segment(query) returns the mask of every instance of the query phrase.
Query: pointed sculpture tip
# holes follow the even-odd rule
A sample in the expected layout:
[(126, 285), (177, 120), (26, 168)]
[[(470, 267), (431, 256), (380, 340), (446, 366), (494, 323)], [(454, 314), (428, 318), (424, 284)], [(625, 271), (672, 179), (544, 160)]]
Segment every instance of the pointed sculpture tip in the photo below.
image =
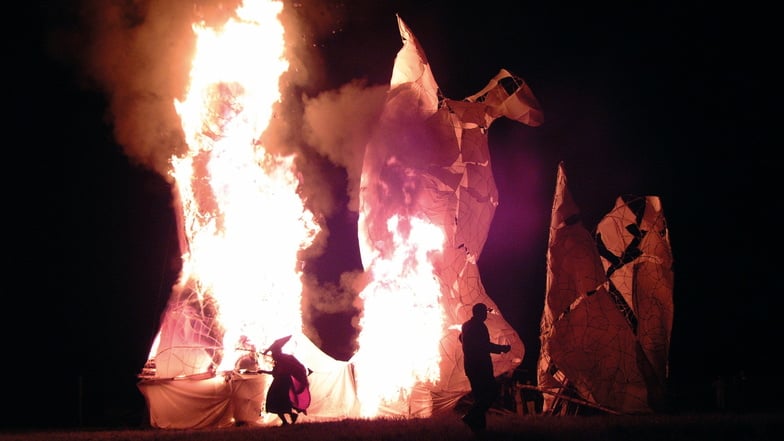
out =
[(562, 160), (558, 162), (557, 171), (557, 179), (558, 181), (562, 180), (566, 181), (565, 165), (563, 160)]
[(411, 31), (402, 19), (399, 14), (396, 13), (396, 16), (401, 37), (404, 40), (408, 40), (410, 37)]

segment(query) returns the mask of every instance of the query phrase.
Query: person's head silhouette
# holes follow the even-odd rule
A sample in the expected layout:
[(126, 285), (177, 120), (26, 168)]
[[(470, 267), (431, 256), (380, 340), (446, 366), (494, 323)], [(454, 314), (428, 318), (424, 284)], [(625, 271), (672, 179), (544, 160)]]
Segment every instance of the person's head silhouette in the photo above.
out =
[(487, 317), (488, 312), (493, 310), (489, 308), (483, 303), (476, 303), (472, 308), (472, 312), (473, 316), (478, 318), (484, 321)]

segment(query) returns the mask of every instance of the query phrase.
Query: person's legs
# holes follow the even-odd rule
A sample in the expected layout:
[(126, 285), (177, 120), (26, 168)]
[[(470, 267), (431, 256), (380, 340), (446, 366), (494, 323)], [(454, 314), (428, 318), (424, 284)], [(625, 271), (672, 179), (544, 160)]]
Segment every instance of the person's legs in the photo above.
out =
[(485, 413), (487, 409), (484, 403), (484, 398), (480, 390), (472, 391), (474, 401), (467, 412), (461, 420), (470, 427), (472, 431), (478, 431), (483, 430), (486, 426)]
[(289, 423), (285, 417), (285, 414), (283, 413), (279, 413), (277, 414), (281, 421), (282, 421), (282, 425), (288, 425)]
[(498, 389), (494, 379), (491, 378), (484, 381), (477, 381), (475, 385), (475, 392), (474, 396), (475, 402), (470, 411), (473, 424), (471, 429), (478, 430), (486, 430), (486, 414), (492, 405), (498, 393)]
[(480, 394), (481, 388), (478, 383), (475, 376), (469, 375), (469, 380), (473, 402), (466, 413), (462, 418), (462, 421), (468, 425), (474, 431), (477, 424), (477, 419), (478, 411), (480, 400)]
[(469, 409), (469, 411), (463, 416), (462, 421), (467, 424), (472, 431), (476, 432), (484, 430), (486, 427), (486, 421), (485, 414), (475, 405)]
[(462, 418), (462, 421), (466, 424), (473, 430), (478, 430), (480, 422), (476, 410), (473, 405), (468, 411)]
[(487, 425), (486, 422), (486, 412), (482, 412), (477, 415), (477, 420), (475, 425), (477, 430), (485, 430)]

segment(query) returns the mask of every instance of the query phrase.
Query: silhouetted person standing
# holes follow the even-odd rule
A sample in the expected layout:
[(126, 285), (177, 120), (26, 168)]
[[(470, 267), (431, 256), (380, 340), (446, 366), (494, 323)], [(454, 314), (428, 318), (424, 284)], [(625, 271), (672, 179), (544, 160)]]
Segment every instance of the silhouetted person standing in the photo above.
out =
[[(293, 424), (297, 420), (299, 413), (305, 413), (310, 403), (308, 372), (304, 365), (292, 355), (282, 352), (282, 347), (291, 337), (287, 336), (274, 342), (263, 354), (271, 353), (274, 365), (272, 370), (260, 370), (260, 372), (273, 375), (273, 380), (267, 392), (265, 412), (277, 414), (283, 425)], [(290, 421), (285, 418), (289, 414)]]
[(472, 317), (462, 325), (460, 340), (462, 344), (464, 359), (464, 370), (469, 380), (474, 402), (462, 420), (474, 431), (484, 430), (486, 426), (486, 413), (495, 399), (499, 391), (493, 372), (491, 353), (505, 353), (510, 351), (511, 345), (499, 345), (490, 341), (488, 328), (484, 323), (490, 310), (482, 303), (476, 303), (472, 309)]

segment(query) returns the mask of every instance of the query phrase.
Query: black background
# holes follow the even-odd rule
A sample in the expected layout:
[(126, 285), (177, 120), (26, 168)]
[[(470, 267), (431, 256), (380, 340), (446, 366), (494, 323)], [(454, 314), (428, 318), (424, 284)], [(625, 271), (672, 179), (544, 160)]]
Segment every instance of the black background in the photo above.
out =
[[(323, 10), (341, 13), (327, 34), (311, 38), (327, 62), (325, 90), (361, 77), (373, 84), (387, 84), (400, 42), (395, 13), (399, 13), (424, 47), (437, 81), (445, 96), (456, 99), (476, 93), (502, 67), (524, 78), (544, 107), (545, 124), (535, 128), (501, 119), (490, 128), (490, 147), (501, 201), (479, 264), (486, 289), (526, 344), (525, 366), (533, 370), (538, 352), (538, 329), (544, 297), (546, 245), (557, 163), (564, 160), (572, 194), (591, 229), (623, 193), (660, 195), (669, 227), (675, 265), (674, 318), (670, 370), (676, 409), (701, 411), (711, 409), (711, 383), (717, 375), (745, 375), (752, 395), (744, 405), (748, 409), (781, 405), (773, 398), (781, 389), (775, 374), (781, 338), (778, 242), (778, 137), (774, 137), (772, 59), (772, 12), (748, 2), (729, 8), (692, 2), (662, 2), (628, 5), (586, 3), (576, 7), (542, 2), (478, 2), (468, 5), (445, 1), (321, 2)], [(177, 240), (169, 186), (157, 173), (129, 161), (113, 136), (104, 93), (85, 86), (78, 69), (43, 49), (55, 30), (75, 26), (76, 1), (30, 2), (5, 30), (5, 185), (6, 275), (4, 337), (8, 343), (3, 359), (12, 393), (2, 423), (17, 426), (132, 425), (144, 423), (144, 400), (135, 385), (178, 268)], [(358, 266), (355, 215), (341, 210), (330, 221), (329, 257), (312, 264), (325, 281)], [(344, 340), (351, 332), (344, 315), (327, 324)], [(317, 2), (298, 2), (302, 15)], [(335, 354), (346, 342), (332, 343)]]

